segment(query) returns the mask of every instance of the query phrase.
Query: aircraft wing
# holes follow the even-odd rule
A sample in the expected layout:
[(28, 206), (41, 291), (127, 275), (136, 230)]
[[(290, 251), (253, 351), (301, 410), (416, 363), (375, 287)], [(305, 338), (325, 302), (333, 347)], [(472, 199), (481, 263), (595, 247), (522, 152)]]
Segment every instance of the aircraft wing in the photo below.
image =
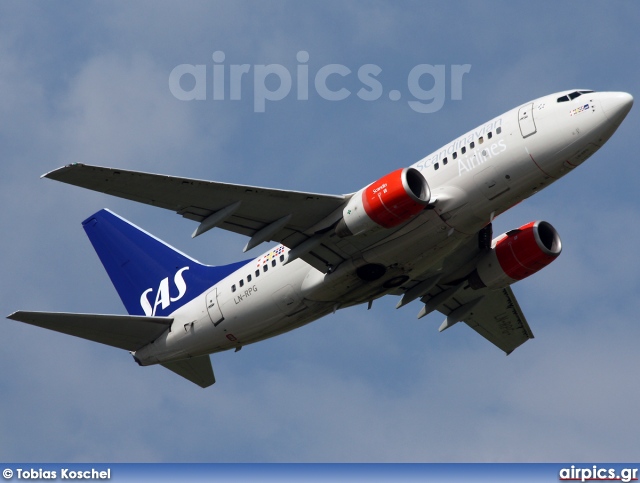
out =
[[(418, 319), (436, 310), (447, 317), (438, 330), (442, 331), (460, 322), (465, 323), (490, 342), (508, 354), (534, 336), (511, 288), (492, 290), (487, 288), (475, 289), (471, 288), (467, 278), (462, 276), (473, 268), (484, 250), (488, 249), (487, 243), (492, 237), (492, 228), (490, 224), (473, 237), (461, 245), (444, 260), (442, 269), (437, 271), (429, 271), (400, 288), (395, 294), (402, 296), (396, 307), (399, 308), (418, 298), (424, 305), (418, 315)], [(462, 277), (447, 283), (441, 283), (442, 279), (450, 275), (449, 266), (458, 267), (468, 267), (458, 274)]]
[[(447, 316), (445, 320), (440, 327), (440, 332), (459, 322), (464, 322), (479, 334), (502, 350), (508, 355), (525, 342), (534, 337), (532, 332), (511, 288), (507, 287), (499, 290), (482, 290), (476, 291), (466, 287), (461, 289), (445, 302), (437, 306), (437, 310)], [(430, 301), (437, 301), (438, 294), (436, 289), (421, 299), (429, 306)], [(455, 287), (443, 290), (455, 290)]]
[(6, 318), (86, 339), (129, 351), (135, 351), (156, 339), (170, 327), (174, 318), (166, 317), (153, 317), (68, 313), (16, 311)]
[(533, 334), (511, 288), (507, 287), (502, 290), (490, 291), (483, 297), (481, 301), (463, 321), (483, 337), (504, 351), (507, 355), (528, 340), (534, 338)]
[[(43, 177), (123, 198), (171, 210), (200, 224), (192, 236), (196, 236), (214, 227), (220, 228), (251, 237), (245, 251), (264, 241), (272, 240), (277, 241), (290, 248), (294, 248), (315, 235), (317, 239), (338, 221), (347, 196), (310, 193), (257, 187), (185, 178), (79, 164), (72, 164), (47, 173)], [(319, 240), (300, 257), (325, 273), (349, 257), (331, 241)]]

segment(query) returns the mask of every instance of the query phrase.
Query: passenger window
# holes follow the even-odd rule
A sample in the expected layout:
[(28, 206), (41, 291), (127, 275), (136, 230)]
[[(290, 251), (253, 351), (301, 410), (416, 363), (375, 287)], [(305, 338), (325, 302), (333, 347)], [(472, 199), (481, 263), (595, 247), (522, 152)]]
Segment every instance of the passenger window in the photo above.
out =
[(455, 159), (457, 158), (457, 152), (454, 152), (452, 156), (454, 160)]
[(273, 268), (274, 267), (276, 266), (276, 261), (277, 260), (273, 259), (271, 264)]
[(480, 137), (478, 141), (480, 145), (481, 144), (483, 143), (483, 137)]
[(252, 276), (250, 273), (247, 277), (247, 282), (251, 282), (252, 278)]
[(448, 161), (447, 157), (443, 158), (443, 165), (447, 165)]
[(267, 272), (268, 270), (268, 265), (265, 264), (263, 267), (263, 272)]
[(472, 141), (470, 144), (470, 149), (474, 149), (475, 145), (474, 141), (473, 143)]
[(233, 285), (232, 286), (231, 288), (233, 293), (234, 292), (236, 291), (236, 285), (235, 284)]
[(260, 276), (260, 271), (258, 268), (255, 272), (255, 274), (256, 278)]
[(242, 287), (244, 286), (244, 281), (242, 278), (239, 282), (239, 286)]
[(466, 153), (466, 147), (463, 146), (461, 149), (461, 153), (464, 154)]
[(487, 136), (489, 140), (490, 139), (492, 138), (492, 132), (489, 132)]
[(282, 254), (280, 256), (280, 261), (283, 262), (284, 262), (285, 258), (285, 256), (286, 255)]
[(502, 130), (501, 131), (501, 127), (498, 127), (496, 131), (497, 134), (500, 134)]
[(434, 170), (438, 170), (439, 168), (439, 163), (435, 163), (434, 166)]

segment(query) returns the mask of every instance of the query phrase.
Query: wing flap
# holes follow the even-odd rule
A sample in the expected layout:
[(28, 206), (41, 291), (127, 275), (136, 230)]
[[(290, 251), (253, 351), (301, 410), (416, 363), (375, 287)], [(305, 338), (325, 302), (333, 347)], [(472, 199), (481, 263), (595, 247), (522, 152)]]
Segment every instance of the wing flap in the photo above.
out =
[(78, 337), (129, 351), (135, 351), (156, 339), (168, 329), (173, 321), (171, 317), (152, 317), (72, 313), (43, 312), (17, 311), (11, 314), (7, 318), (43, 328)]
[(161, 365), (166, 368), (196, 384), (203, 388), (209, 387), (215, 383), (215, 379), (209, 355), (204, 355), (196, 357), (173, 362), (163, 363)]

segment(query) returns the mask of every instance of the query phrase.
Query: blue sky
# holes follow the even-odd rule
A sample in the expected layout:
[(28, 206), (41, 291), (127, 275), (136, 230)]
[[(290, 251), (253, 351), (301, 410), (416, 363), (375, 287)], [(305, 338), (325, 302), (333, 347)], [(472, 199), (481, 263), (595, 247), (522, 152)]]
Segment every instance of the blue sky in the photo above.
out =
[[(6, 315), (18, 309), (110, 313), (125, 311), (79, 224), (89, 215), (106, 206), (204, 263), (217, 264), (243, 259), (244, 237), (215, 230), (191, 240), (194, 224), (171, 213), (38, 178), (42, 174), (72, 161), (230, 182), (327, 193), (349, 193), (399, 167), (408, 166), (464, 132), (529, 99), (571, 88), (625, 91), (636, 96), (640, 72), (637, 24), (640, 8), (636, 2), (319, 2), (6, 2), (0, 3), (0, 117), (2, 257), (0, 312)], [(563, 239), (563, 253), (553, 265), (513, 287), (536, 337), (508, 357), (463, 325), (438, 334), (439, 314), (416, 320), (418, 302), (395, 311), (396, 298), (377, 300), (371, 312), (362, 307), (347, 309), (278, 338), (211, 357), (218, 382), (205, 391), (160, 367), (139, 368), (126, 352), (5, 320), (0, 345), (0, 458), (5, 461), (284, 462), (637, 461), (639, 414), (638, 351), (640, 201), (634, 144), (640, 121), (636, 106), (607, 145), (573, 173), (495, 220), (496, 234), (539, 218), (553, 223)], [(264, 114), (254, 112), (252, 70), (241, 91), (242, 100), (212, 100), (213, 52), (225, 52), (225, 66), (278, 64), (296, 74), (298, 52), (307, 51), (310, 79), (326, 64), (343, 64), (353, 73), (329, 85), (353, 92), (345, 101), (325, 101), (310, 84), (308, 100), (298, 100), (294, 89), (283, 101), (267, 102)], [(409, 108), (408, 73), (418, 64), (446, 65), (446, 101), (439, 111), (423, 115)], [(169, 74), (180, 64), (207, 65), (207, 100), (180, 101), (169, 91)], [(366, 64), (379, 65), (383, 96), (371, 102), (358, 98), (357, 68)], [(462, 81), (462, 100), (451, 100), (450, 66), (470, 64)], [(400, 90), (401, 100), (391, 101), (387, 92)]]

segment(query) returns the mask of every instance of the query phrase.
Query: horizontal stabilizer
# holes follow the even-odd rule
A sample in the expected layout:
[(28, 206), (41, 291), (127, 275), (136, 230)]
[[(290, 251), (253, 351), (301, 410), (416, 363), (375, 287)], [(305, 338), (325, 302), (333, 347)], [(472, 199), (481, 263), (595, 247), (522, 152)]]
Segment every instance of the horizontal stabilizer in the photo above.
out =
[(139, 316), (44, 312), (17, 311), (11, 314), (7, 318), (107, 345), (130, 351), (135, 351), (156, 339), (168, 329), (173, 321), (171, 317), (151, 317)]
[(198, 385), (203, 388), (213, 385), (215, 383), (215, 379), (209, 355), (204, 355), (193, 358), (173, 362), (163, 363), (161, 365), (179, 375)]

